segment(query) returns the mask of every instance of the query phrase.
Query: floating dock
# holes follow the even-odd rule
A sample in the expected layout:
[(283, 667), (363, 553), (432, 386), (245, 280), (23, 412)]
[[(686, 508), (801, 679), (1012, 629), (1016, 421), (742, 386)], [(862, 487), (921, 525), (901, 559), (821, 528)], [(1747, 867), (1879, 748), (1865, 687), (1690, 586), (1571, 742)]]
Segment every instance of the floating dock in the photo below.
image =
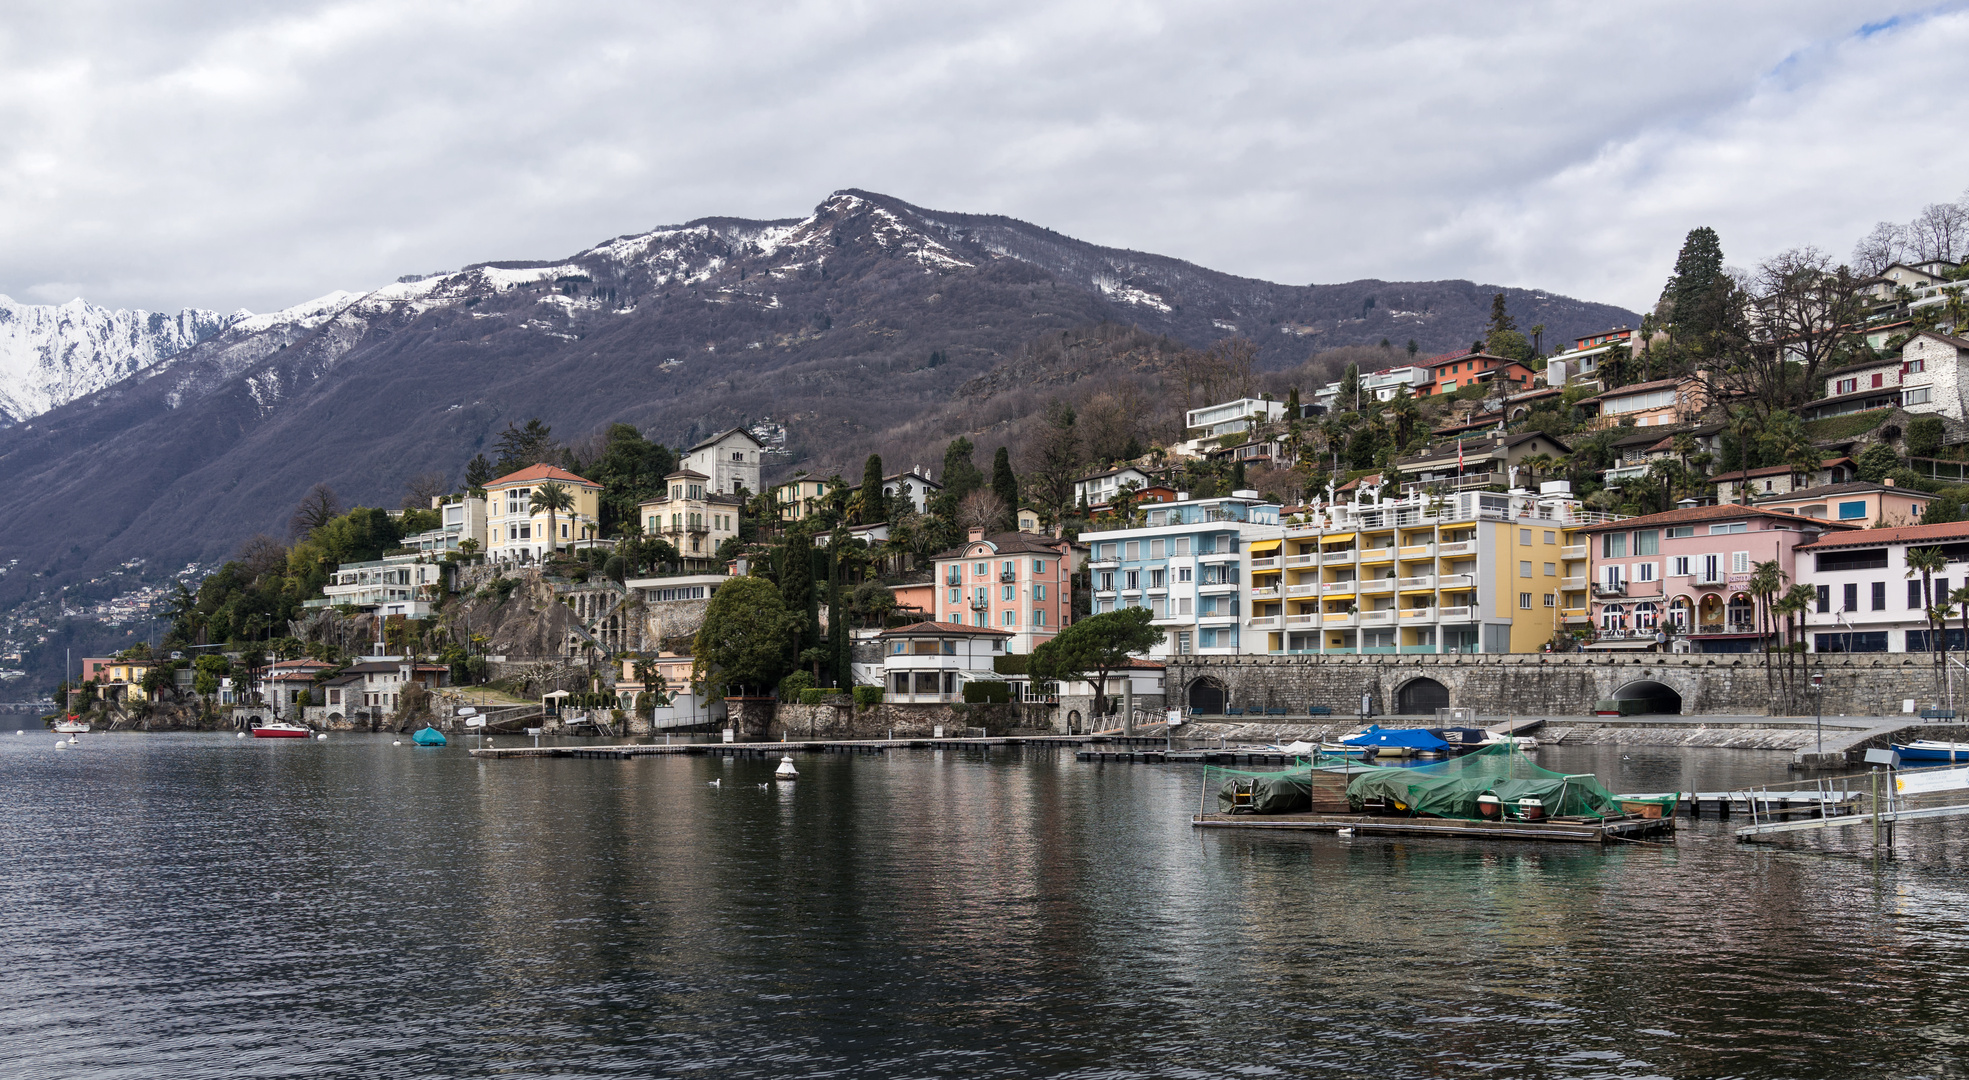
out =
[(1127, 746), (1164, 745), (1161, 738), (1113, 735), (1074, 735), (1070, 736), (934, 737), (852, 740), (821, 739), (760, 742), (644, 743), (605, 745), (562, 745), (470, 748), (471, 756), (483, 758), (556, 758), (623, 759), (658, 756), (777, 757), (792, 753), (826, 753), (869, 754), (901, 749), (986, 749), (1009, 747), (1067, 748), (1091, 744)]
[(1648, 818), (1637, 815), (1606, 818), (1554, 818), (1535, 821), (1473, 821), (1443, 818), (1305, 812), (1267, 815), (1209, 813), (1193, 817), (1195, 828), (1335, 832), (1346, 828), (1361, 836), (1421, 836), (1604, 844), (1675, 832), (1673, 816)]

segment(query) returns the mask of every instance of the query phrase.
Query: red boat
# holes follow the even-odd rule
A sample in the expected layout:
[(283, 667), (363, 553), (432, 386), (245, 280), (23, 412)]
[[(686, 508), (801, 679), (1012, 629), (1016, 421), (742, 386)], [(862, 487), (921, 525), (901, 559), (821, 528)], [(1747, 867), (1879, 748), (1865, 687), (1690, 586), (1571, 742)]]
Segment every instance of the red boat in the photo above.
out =
[(251, 732), (255, 738), (310, 738), (314, 733), (310, 728), (281, 721), (277, 721), (252, 727)]

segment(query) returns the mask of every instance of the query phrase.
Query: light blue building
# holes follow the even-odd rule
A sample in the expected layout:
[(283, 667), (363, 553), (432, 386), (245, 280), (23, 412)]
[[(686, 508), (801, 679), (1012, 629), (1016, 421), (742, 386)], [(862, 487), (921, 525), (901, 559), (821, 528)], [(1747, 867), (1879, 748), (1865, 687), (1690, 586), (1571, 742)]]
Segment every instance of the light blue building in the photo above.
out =
[(1078, 539), (1088, 546), (1092, 613), (1102, 613), (1128, 607), (1149, 607), (1166, 635), (1164, 643), (1150, 653), (1157, 658), (1183, 654), (1233, 654), (1240, 651), (1240, 618), (1246, 612), (1248, 584), (1243, 552), (1253, 541), (1271, 541), (1275, 546), (1280, 536), (1279, 505), (1262, 500), (1255, 491), (1243, 490), (1224, 498), (1190, 499), (1180, 495), (1175, 502), (1146, 503), (1138, 507), (1139, 527), (1085, 532)]

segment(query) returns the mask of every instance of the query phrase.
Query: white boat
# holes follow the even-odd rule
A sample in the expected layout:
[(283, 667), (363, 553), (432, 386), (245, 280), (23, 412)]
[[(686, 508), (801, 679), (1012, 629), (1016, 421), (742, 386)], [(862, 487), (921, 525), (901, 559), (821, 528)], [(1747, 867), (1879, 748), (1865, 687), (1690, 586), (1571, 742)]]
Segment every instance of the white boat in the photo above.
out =
[(52, 729), (59, 734), (66, 734), (87, 733), (92, 731), (92, 722), (71, 716), (70, 718), (57, 722)]
[(284, 721), (275, 721), (253, 726), (250, 731), (255, 738), (307, 738), (314, 734), (312, 729)]

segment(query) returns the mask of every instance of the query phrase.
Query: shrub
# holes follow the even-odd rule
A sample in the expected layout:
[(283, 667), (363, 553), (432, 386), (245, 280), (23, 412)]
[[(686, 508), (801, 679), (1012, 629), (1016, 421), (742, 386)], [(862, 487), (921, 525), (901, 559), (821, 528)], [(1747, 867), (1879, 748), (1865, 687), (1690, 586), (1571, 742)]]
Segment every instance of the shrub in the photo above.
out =
[(996, 681), (965, 682), (963, 689), (963, 695), (965, 703), (982, 703), (1001, 704), (1010, 702), (1010, 687), (1008, 683)]
[(1945, 429), (1942, 419), (1937, 416), (1921, 416), (1911, 419), (1906, 426), (1906, 445), (1910, 456), (1932, 457), (1940, 452)]
[(783, 677), (778, 684), (778, 696), (783, 701), (791, 701), (798, 700), (802, 692), (813, 688), (814, 679), (811, 673), (806, 671), (795, 671)]
[(823, 697), (823, 691), (816, 688), (809, 688), (799, 691), (799, 703), (803, 705), (818, 705), (822, 703)]
[(883, 689), (878, 686), (855, 686), (853, 690), (853, 698), (857, 707), (870, 707), (880, 704), (883, 699)]

